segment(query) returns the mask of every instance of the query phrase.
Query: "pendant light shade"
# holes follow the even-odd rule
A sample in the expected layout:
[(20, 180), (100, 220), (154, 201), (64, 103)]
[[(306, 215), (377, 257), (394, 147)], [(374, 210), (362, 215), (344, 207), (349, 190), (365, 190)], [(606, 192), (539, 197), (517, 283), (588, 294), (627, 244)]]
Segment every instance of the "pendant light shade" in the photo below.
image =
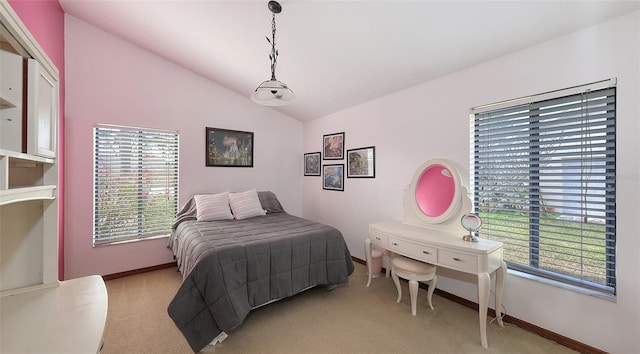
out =
[(295, 94), (292, 90), (288, 88), (286, 84), (274, 79), (273, 80), (263, 81), (255, 90), (251, 96), (251, 99), (256, 103), (267, 106), (281, 106), (290, 104), (295, 98)]
[(280, 5), (277, 1), (269, 1), (268, 6), (269, 10), (273, 13), (272, 18), (272, 38), (266, 37), (267, 41), (271, 44), (271, 50), (269, 57), (271, 64), (271, 79), (263, 82), (257, 87), (251, 95), (251, 99), (256, 103), (267, 106), (282, 106), (290, 104), (295, 100), (295, 93), (284, 83), (276, 79), (275, 72), (277, 61), (278, 51), (275, 47), (275, 39), (276, 29), (275, 14), (280, 13), (282, 9)]

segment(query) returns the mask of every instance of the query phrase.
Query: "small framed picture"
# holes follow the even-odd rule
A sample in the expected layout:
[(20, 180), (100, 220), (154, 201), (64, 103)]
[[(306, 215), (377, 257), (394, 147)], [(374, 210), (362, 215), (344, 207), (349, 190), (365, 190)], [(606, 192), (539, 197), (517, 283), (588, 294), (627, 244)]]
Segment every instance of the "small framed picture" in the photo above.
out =
[(340, 160), (344, 158), (344, 141), (345, 133), (343, 132), (324, 135), (323, 138), (323, 160)]
[(375, 146), (354, 149), (347, 150), (347, 177), (352, 178), (375, 178)]
[(254, 132), (249, 132), (206, 127), (206, 162), (205, 166), (230, 167), (253, 167), (253, 146)]
[(328, 190), (344, 191), (344, 164), (329, 164), (327, 165), (323, 165), (323, 189)]
[(321, 176), (321, 152), (315, 152), (311, 153), (304, 153), (304, 176)]

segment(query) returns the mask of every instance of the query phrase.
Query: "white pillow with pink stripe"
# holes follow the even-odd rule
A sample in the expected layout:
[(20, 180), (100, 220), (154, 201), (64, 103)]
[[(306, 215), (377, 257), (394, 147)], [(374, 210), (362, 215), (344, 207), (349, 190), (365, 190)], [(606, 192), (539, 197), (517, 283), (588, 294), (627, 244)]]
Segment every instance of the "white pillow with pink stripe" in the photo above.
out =
[(196, 215), (197, 221), (205, 221), (226, 220), (233, 219), (229, 204), (228, 192), (223, 192), (225, 193), (196, 195), (194, 197), (196, 205)]
[(262, 209), (262, 207), (256, 189), (252, 189), (244, 192), (236, 193), (229, 193), (228, 196), (230, 206), (234, 217), (239, 220), (257, 216), (261, 216), (266, 215), (266, 211)]

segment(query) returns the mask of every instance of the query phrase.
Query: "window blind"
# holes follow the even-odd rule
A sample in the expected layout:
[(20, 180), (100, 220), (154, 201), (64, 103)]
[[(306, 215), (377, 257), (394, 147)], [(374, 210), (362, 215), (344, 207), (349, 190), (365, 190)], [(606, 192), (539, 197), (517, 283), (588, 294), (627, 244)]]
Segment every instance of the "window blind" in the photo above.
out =
[(98, 125), (94, 129), (94, 244), (110, 243), (169, 234), (178, 206), (178, 133), (140, 128)]
[(472, 115), (472, 185), (475, 211), (483, 218), (482, 236), (504, 242), (504, 256), (510, 268), (609, 294), (615, 294), (616, 232), (616, 147), (615, 143), (616, 89), (612, 87), (498, 108)]

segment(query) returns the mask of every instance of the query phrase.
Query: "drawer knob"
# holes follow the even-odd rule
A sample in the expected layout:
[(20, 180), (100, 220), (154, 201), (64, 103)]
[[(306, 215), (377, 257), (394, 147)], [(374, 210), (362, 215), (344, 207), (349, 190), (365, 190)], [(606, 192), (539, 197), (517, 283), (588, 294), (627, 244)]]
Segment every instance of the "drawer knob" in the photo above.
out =
[(422, 251), (422, 253), (427, 255), (432, 254), (430, 252), (426, 251)]
[(457, 257), (454, 257), (453, 260), (455, 261), (462, 262), (463, 260)]
[(394, 242), (392, 242), (392, 245), (397, 246), (398, 246), (398, 243)]
[(380, 237), (376, 237), (377, 240), (381, 240), (381, 238)]

